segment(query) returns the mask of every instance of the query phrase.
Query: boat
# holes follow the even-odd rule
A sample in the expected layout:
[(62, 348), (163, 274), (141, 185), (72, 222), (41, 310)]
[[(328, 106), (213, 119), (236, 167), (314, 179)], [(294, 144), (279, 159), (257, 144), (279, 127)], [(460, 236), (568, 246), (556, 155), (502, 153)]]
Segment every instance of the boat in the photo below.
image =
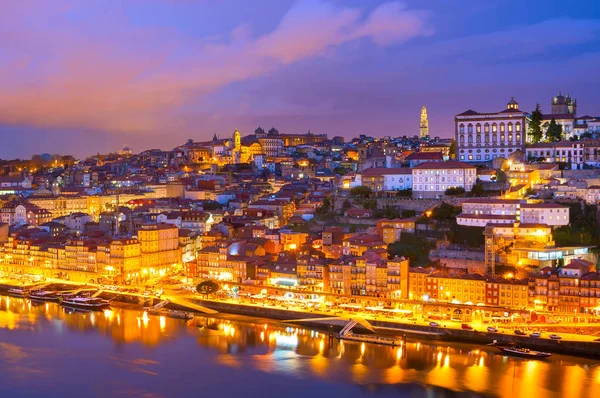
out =
[(78, 309), (89, 310), (102, 310), (110, 308), (110, 301), (99, 298), (91, 297), (69, 297), (67, 298), (63, 298), (60, 302), (62, 306), (67, 307)]
[(501, 343), (495, 342), (490, 344), (498, 349), (503, 353), (510, 355), (527, 358), (535, 358), (540, 359), (549, 357), (553, 354), (546, 352), (532, 350), (518, 346), (515, 342), (507, 343)]
[(9, 295), (15, 297), (23, 298), (28, 296), (29, 291), (24, 289), (18, 288), (11, 288), (6, 291), (6, 293)]
[(184, 311), (167, 309), (165, 308), (157, 308), (147, 307), (143, 309), (149, 314), (160, 316), (165, 316), (179, 319), (190, 320), (194, 318), (193, 313)]
[(31, 300), (40, 301), (58, 302), (60, 301), (60, 297), (58, 293), (54, 291), (32, 291), (29, 293), (29, 297)]

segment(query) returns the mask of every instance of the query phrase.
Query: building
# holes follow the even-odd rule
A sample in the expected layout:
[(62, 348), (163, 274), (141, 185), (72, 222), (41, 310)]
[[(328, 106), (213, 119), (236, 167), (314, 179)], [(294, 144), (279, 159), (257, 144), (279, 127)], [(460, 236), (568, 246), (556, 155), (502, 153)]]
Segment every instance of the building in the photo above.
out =
[(465, 191), (471, 191), (474, 184), (476, 183), (477, 175), (475, 166), (470, 165), (459, 161), (450, 161), (446, 162), (429, 162), (420, 164), (412, 169), (412, 193), (414, 198), (438, 198), (444, 195), (446, 190), (455, 187), (460, 187), (465, 189)]
[(368, 186), (374, 192), (392, 192), (400, 190), (412, 189), (412, 170), (409, 168), (369, 168), (362, 171), (360, 180), (364, 186)]
[(141, 246), (141, 253), (142, 259), (141, 270), (142, 278), (155, 277), (165, 275), (167, 271), (181, 264), (181, 252), (179, 248), (178, 228), (172, 225), (164, 224), (158, 225), (144, 225), (138, 232), (137, 238)]
[(586, 163), (586, 156), (585, 141), (560, 141), (556, 142), (538, 143), (529, 145), (526, 149), (526, 157), (531, 161), (541, 161), (549, 163), (568, 163), (571, 169), (582, 169), (584, 164)]
[(525, 143), (527, 113), (520, 110), (517, 102), (513, 98), (508, 102), (506, 110), (494, 113), (481, 113), (470, 109), (455, 116), (455, 133), (457, 149), (457, 159), (464, 162), (483, 162), (490, 161), (498, 157), (508, 158), (510, 154), (516, 151), (523, 151)]
[(420, 123), (419, 136), (422, 139), (428, 138), (430, 134), (429, 133), (428, 117), (427, 112), (426, 106), (423, 105), (421, 109), (420, 119)]
[(556, 227), (568, 225), (570, 220), (569, 208), (561, 205), (549, 203), (534, 203), (528, 204), (526, 200), (516, 199), (494, 199), (482, 198), (480, 199), (471, 199), (467, 200), (462, 203), (462, 212), (456, 218), (458, 225), (484, 227), (489, 224), (501, 224), (512, 225), (516, 222), (520, 222), (526, 224), (544, 224), (551, 227)]
[(393, 243), (400, 240), (402, 232), (414, 233), (415, 229), (415, 219), (399, 219), (399, 218), (390, 220), (386, 218), (377, 220), (376, 226), (376, 233), (380, 236), (384, 243), (389, 244)]

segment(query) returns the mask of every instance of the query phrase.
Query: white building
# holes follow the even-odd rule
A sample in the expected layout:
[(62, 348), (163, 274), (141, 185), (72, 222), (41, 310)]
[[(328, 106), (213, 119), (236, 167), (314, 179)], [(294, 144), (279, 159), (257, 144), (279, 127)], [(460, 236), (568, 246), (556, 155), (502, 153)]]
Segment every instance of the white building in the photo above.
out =
[(568, 225), (570, 220), (570, 213), (568, 207), (556, 204), (548, 203), (537, 203), (535, 204), (525, 204), (521, 205), (521, 212), (520, 219), (522, 223), (536, 224), (534, 223), (546, 224), (552, 227), (558, 227)]
[(463, 187), (467, 192), (471, 190), (476, 181), (477, 175), (475, 166), (470, 165), (459, 161), (450, 161), (444, 162), (422, 163), (412, 169), (412, 181), (413, 197), (420, 198), (435, 198), (443, 196), (448, 188), (457, 187)]
[(539, 160), (544, 159), (545, 162), (552, 163), (557, 163), (562, 162), (571, 164), (571, 169), (582, 169), (586, 159), (585, 141), (559, 141), (561, 142), (540, 143), (532, 144), (526, 148), (526, 157), (530, 160)]
[(408, 168), (369, 168), (362, 171), (360, 179), (361, 184), (370, 187), (375, 192), (404, 190), (412, 188), (412, 169)]
[(483, 162), (490, 161), (498, 157), (506, 158), (515, 151), (524, 149), (526, 127), (526, 112), (520, 111), (514, 98), (509, 101), (505, 110), (495, 113), (480, 113), (473, 110), (468, 110), (455, 116), (455, 131), (457, 150), (457, 159), (466, 162)]
[(462, 203), (462, 213), (457, 216), (457, 225), (483, 227), (489, 224), (512, 224), (516, 222), (531, 224), (544, 224), (554, 227), (564, 226), (569, 224), (570, 216), (568, 207), (550, 203), (539, 203), (529, 204), (524, 200), (498, 199), (471, 199)]

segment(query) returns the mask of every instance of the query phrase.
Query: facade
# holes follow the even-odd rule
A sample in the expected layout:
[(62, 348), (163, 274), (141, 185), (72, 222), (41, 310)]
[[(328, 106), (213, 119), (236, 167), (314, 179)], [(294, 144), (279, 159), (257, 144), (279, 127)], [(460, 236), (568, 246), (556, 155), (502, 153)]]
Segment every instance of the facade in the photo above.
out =
[(364, 170), (361, 174), (360, 180), (362, 185), (368, 186), (374, 192), (392, 192), (400, 190), (412, 189), (412, 170), (409, 168), (370, 168)]
[(420, 198), (437, 198), (443, 196), (448, 188), (457, 187), (461, 187), (470, 192), (476, 182), (477, 176), (476, 167), (465, 163), (456, 161), (447, 161), (449, 162), (422, 163), (412, 169), (412, 191), (413, 197)]
[(509, 101), (505, 110), (494, 113), (482, 113), (469, 110), (455, 116), (455, 132), (457, 151), (457, 160), (465, 162), (487, 162), (499, 157), (507, 158), (511, 154), (517, 151), (524, 151), (525, 143), (527, 113), (519, 110), (518, 103), (513, 99)]
[(179, 248), (178, 228), (176, 226), (163, 224), (157, 225), (144, 225), (138, 232), (137, 238), (141, 246), (142, 262), (141, 266), (142, 270), (142, 277), (165, 275), (167, 271), (181, 263), (181, 252)]

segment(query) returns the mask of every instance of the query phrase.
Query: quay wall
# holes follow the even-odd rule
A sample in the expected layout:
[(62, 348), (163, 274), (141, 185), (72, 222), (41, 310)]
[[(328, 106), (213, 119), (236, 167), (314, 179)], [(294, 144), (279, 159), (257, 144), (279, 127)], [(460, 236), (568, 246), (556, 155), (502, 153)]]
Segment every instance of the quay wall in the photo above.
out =
[[(381, 320), (368, 320), (372, 325), (379, 328), (378, 332), (383, 334), (412, 336), (418, 338), (436, 338), (440, 340), (476, 344), (486, 344), (495, 340), (507, 342), (512, 341), (529, 348), (538, 350), (570, 355), (596, 358), (600, 358), (600, 342), (567, 341), (544, 339), (533, 339), (526, 336), (520, 336), (504, 333), (492, 333), (433, 327), (425, 325), (407, 324)], [(193, 300), (199, 304), (218, 311), (227, 313), (280, 320), (307, 320), (296, 323), (309, 327), (326, 327), (333, 326), (337, 331), (346, 321), (330, 316), (321, 314), (277, 309), (268, 307), (250, 306), (207, 300)], [(429, 336), (419, 334), (429, 332)]]

